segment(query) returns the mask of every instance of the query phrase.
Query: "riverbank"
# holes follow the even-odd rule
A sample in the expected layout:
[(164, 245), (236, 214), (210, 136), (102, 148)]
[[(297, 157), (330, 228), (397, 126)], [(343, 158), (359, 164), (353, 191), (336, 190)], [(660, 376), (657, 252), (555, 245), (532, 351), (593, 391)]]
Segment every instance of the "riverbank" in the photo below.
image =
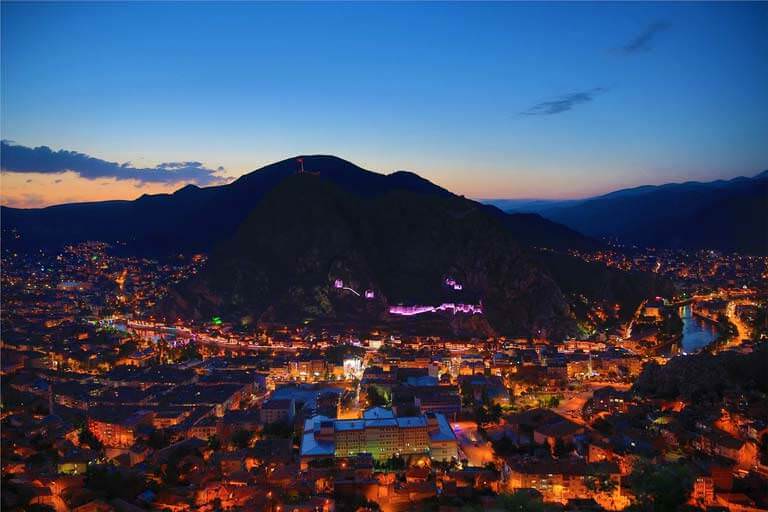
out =
[(704, 316), (696, 313), (690, 304), (679, 308), (678, 313), (683, 323), (681, 337), (679, 345), (682, 351), (686, 353), (694, 353), (709, 346), (717, 340), (719, 333), (718, 322)]

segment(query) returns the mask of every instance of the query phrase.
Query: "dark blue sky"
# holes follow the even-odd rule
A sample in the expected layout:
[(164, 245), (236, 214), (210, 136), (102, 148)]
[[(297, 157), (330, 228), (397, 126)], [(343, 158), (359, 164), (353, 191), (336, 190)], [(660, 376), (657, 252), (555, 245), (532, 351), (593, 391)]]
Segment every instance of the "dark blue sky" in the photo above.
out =
[[(269, 162), (302, 153), (333, 153), (375, 170), (411, 169), (454, 191), (475, 197), (578, 197), (639, 184), (748, 175), (768, 169), (768, 4), (653, 4), (525, 3), (329, 4), (83, 3), (2, 3), (2, 137), (21, 145), (78, 151), (105, 160), (149, 170), (164, 162), (195, 161), (234, 177)], [(94, 180), (66, 175), (58, 186), (84, 187)], [(3, 180), (23, 192), (19, 173), (4, 173)], [(38, 196), (45, 197), (50, 181), (37, 181)], [(100, 187), (119, 196), (129, 194), (124, 188)]]

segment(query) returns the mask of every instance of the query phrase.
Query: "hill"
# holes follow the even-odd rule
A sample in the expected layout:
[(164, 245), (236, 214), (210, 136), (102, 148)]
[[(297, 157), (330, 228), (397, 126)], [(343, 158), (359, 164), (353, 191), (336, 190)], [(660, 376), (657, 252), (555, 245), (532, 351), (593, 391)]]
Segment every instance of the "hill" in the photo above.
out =
[[(228, 185), (204, 188), (187, 186), (174, 193), (140, 197), (136, 200), (65, 205), (31, 210), (3, 208), (3, 228), (19, 234), (21, 246), (35, 247), (89, 240), (118, 241), (125, 250), (150, 256), (200, 250), (211, 255), (203, 272), (174, 289), (156, 312), (168, 319), (183, 318), (205, 321), (216, 315), (239, 325), (310, 322), (331, 326), (386, 326), (405, 331), (470, 335), (506, 334), (512, 336), (549, 335), (556, 338), (575, 333), (576, 322), (566, 297), (581, 293), (591, 298), (618, 302), (630, 312), (641, 299), (656, 293), (659, 284), (647, 276), (618, 273), (602, 266), (584, 265), (568, 256), (554, 257), (537, 249), (597, 248), (598, 243), (566, 227), (533, 214), (510, 214), (456, 195), (412, 173), (401, 171), (386, 175), (369, 171), (334, 156), (303, 156), (304, 173), (297, 173), (297, 159), (287, 159), (246, 175)], [(413, 314), (418, 308), (437, 308), (428, 314)]]
[[(389, 326), (413, 332), (476, 335), (504, 334), (512, 336), (547, 335), (557, 338), (574, 332), (575, 322), (561, 288), (552, 276), (561, 261), (540, 259), (536, 252), (519, 243), (503, 214), (454, 195), (425, 195), (407, 189), (371, 197), (356, 195), (316, 175), (291, 176), (265, 197), (231, 238), (212, 253), (205, 271), (173, 290), (157, 312), (166, 318), (182, 317), (205, 321), (216, 315), (240, 325), (304, 322), (329, 326)], [(455, 309), (405, 317), (390, 313), (391, 306), (438, 306), (444, 304), (462, 304), (480, 307), (484, 314), (456, 314)], [(605, 283), (606, 267), (589, 268), (583, 278)], [(594, 293), (612, 295), (616, 287), (610, 284)], [(445, 283), (454, 279), (462, 289)]]
[(727, 252), (739, 252), (753, 254), (768, 254), (768, 170), (752, 178), (738, 178), (704, 183), (694, 182), (656, 186), (646, 186), (616, 191), (605, 195), (573, 203), (536, 204), (528, 207), (550, 220), (560, 223), (589, 236), (615, 238), (623, 242), (644, 246), (692, 249), (715, 249)]

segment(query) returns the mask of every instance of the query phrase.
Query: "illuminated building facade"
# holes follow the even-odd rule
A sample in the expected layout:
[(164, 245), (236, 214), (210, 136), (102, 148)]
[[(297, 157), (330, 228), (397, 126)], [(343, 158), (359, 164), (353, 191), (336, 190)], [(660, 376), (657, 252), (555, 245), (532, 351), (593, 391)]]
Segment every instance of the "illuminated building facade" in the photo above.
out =
[(371, 454), (376, 460), (385, 460), (395, 456), (428, 455), (435, 460), (448, 461), (453, 458), (457, 458), (457, 439), (448, 422), (442, 414), (430, 413), (420, 416), (396, 417), (389, 411), (388, 415), (381, 415), (381, 408), (377, 408), (375, 417), (368, 416), (361, 419), (347, 420), (333, 420), (320, 416), (306, 420), (301, 450), (302, 463), (312, 459), (332, 457), (348, 457), (364, 453)]

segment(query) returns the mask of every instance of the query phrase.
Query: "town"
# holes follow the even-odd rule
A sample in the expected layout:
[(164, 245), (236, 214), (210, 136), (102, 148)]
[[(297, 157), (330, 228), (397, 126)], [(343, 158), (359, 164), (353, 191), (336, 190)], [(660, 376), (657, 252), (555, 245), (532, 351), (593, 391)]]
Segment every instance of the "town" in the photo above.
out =
[(0, 512), (768, 512), (768, 2), (423, 1), (0, 1)]
[(766, 258), (735, 256), (710, 252), (601, 251), (576, 255), (597, 264), (664, 274), (677, 284), (677, 296), (647, 298), (627, 322), (618, 322), (609, 304), (590, 304), (583, 337), (556, 342), (546, 339), (468, 338), (406, 335), (396, 332), (315, 329), (311, 326), (277, 325), (248, 330), (215, 316), (206, 322), (161, 323), (152, 317), (153, 307), (173, 284), (198, 272), (206, 263), (205, 255), (181, 255), (162, 261), (121, 255), (120, 246), (93, 242), (68, 246), (58, 253), (3, 254), (2, 417), (3, 506), (56, 511), (211, 510), (325, 511), (364, 510), (624, 510), (651, 500), (672, 510), (684, 504), (706, 510), (756, 511), (768, 509), (768, 402), (764, 368), (768, 365), (766, 309)]

